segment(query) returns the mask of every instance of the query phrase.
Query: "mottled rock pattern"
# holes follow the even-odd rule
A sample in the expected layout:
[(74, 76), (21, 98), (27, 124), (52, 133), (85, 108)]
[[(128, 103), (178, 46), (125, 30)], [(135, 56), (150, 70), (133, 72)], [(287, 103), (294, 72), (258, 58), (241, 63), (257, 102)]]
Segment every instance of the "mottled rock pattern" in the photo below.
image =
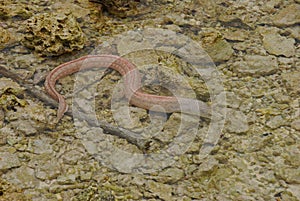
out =
[(35, 6), (33, 6), (29, 4), (20, 4), (16, 3), (12, 0), (7, 0), (9, 1), (1, 2), (0, 14), (0, 18), (2, 19), (6, 19), (15, 17), (16, 18), (27, 19), (31, 17), (36, 10)]
[(298, 131), (300, 131), (300, 119), (298, 119), (294, 120), (291, 124), (291, 127)]
[(288, 57), (290, 57), (294, 55), (295, 53), (295, 46), (294, 48), (295, 40), (292, 38), (287, 38), (275, 33), (268, 33), (270, 34), (265, 34), (263, 40), (263, 44), (265, 48), (270, 54), (274, 55), (278, 55), (278, 56), (282, 55)]
[[(146, 52), (131, 53), (132, 47), (153, 48), (158, 37), (151, 32), (152, 42), (142, 47), (140, 41), (146, 39), (140, 35), (131, 35), (121, 43), (111, 46), (107, 39), (124, 32), (146, 27), (157, 27), (183, 34), (200, 43), (217, 44), (221, 41), (228, 43), (224, 48), (229, 51), (232, 46), (234, 50), (230, 57), (219, 46), (215, 49), (221, 52), (217, 65), (226, 89), (229, 93), (225, 105), (239, 114), (229, 115), (234, 124), (228, 123), (223, 129), (221, 138), (215, 145), (207, 144), (214, 149), (206, 158), (199, 157), (199, 151), (210, 124), (210, 119), (201, 119), (197, 135), (185, 153), (175, 156), (178, 146), (170, 151), (175, 161), (169, 167), (153, 172), (144, 169), (142, 174), (136, 174), (137, 169), (130, 169), (133, 164), (146, 165), (147, 159), (140, 163), (135, 160), (125, 160), (125, 153), (144, 154), (141, 150), (118, 137), (104, 134), (102, 128), (92, 128), (85, 122), (76, 123), (75, 129), (71, 118), (66, 117), (56, 126), (50, 127), (56, 112), (22, 91), (16, 94), (14, 82), (9, 82), (2, 77), (0, 83), (4, 86), (0, 91), (0, 96), (6, 100), (1, 106), (0, 152), (9, 154), (1, 154), (1, 164), (7, 163), (12, 154), (19, 159), (20, 166), (4, 169), (0, 182), (0, 201), (15, 200), (40, 200), (200, 200), (300, 200), (299, 185), (299, 115), (299, 61), (298, 57), (299, 25), (290, 23), (297, 14), (291, 5), (297, 7), (300, 1), (267, 0), (261, 1), (246, 0), (240, 1), (224, 1), (157, 0), (135, 1), (139, 4), (149, 5), (151, 12), (130, 18), (117, 18), (100, 10), (98, 5), (85, 0), (73, 1), (26, 1), (8, 0), (0, 2), (0, 26), (11, 33), (25, 34), (17, 31), (25, 19), (36, 13), (63, 13), (67, 11), (76, 17), (77, 22), (88, 37), (86, 49), (97, 47), (102, 43), (110, 50), (116, 48), (131, 61), (140, 54), (138, 68), (151, 58), (151, 63), (173, 67), (188, 78), (197, 82), (192, 86), (199, 99), (210, 100), (202, 85), (196, 84), (201, 81), (190, 68), (172, 56), (156, 52), (156, 58)], [(58, 57), (43, 57), (17, 43), (0, 51), (0, 63), (23, 76), (30, 82), (35, 73), (46, 74), (50, 69), (62, 63), (79, 57), (76, 52)], [(115, 72), (106, 76), (98, 88), (96, 104), (97, 117), (115, 124), (109, 109), (111, 92), (120, 77)], [(150, 149), (145, 153), (159, 153), (172, 143), (178, 129), (181, 113), (176, 113), (166, 117), (167, 122), (161, 135), (151, 136), (164, 144), (150, 144)], [(295, 53), (288, 57), (287, 53), (271, 53), (264, 44), (263, 36), (271, 33), (275, 38), (285, 41), (294, 38)], [(134, 119), (135, 130), (148, 132), (153, 128), (162, 130), (157, 121), (152, 128), (148, 127), (150, 119), (146, 111), (140, 112), (134, 111), (133, 114), (141, 117)], [(196, 50), (187, 45), (187, 40), (171, 41), (174, 35), (166, 34), (164, 45), (160, 44), (159, 48), (166, 48), (165, 44), (169, 44), (169, 50), (176, 51), (178, 47), (188, 55)], [(65, 95), (72, 90), (73, 76), (59, 81), (56, 87)], [(90, 100), (94, 94), (87, 88), (83, 95)], [(104, 164), (102, 159), (97, 157), (100, 153), (109, 156)], [(257, 27), (270, 28), (274, 30), (270, 33), (262, 31)], [(285, 11), (277, 20), (278, 25), (274, 25), (274, 17)], [(183, 128), (185, 135), (190, 136), (192, 130)], [(90, 53), (84, 49), (78, 54), (82, 55)], [(118, 157), (109, 158), (110, 154), (116, 152)], [(190, 123), (189, 117), (184, 115), (183, 120)], [(235, 133), (242, 130), (248, 130), (239, 135)], [(108, 149), (109, 145), (114, 145), (117, 149)], [(35, 128), (32, 132), (23, 126)], [(165, 92), (152, 90), (153, 94)], [(155, 158), (158, 163), (165, 158)], [(158, 10), (153, 9), (152, 5), (158, 5)], [(87, 102), (78, 103), (86, 107)], [(4, 177), (9, 185), (1, 181)], [(42, 83), (35, 82), (42, 88)], [(126, 7), (125, 12), (131, 8)], [(24, 99), (26, 104), (21, 104)], [(128, 170), (127, 174), (121, 173)], [(105, 24), (101, 23), (104, 18)]]
[(298, 71), (294, 72), (287, 72), (282, 74), (282, 78), (285, 83), (288, 90), (293, 93), (298, 94), (300, 93), (300, 78), (299, 80), (300, 72)]
[(251, 75), (255, 77), (256, 77), (273, 74), (274, 73), (278, 70), (278, 65), (276, 57), (272, 56), (251, 55), (246, 55), (244, 58), (244, 61), (242, 61), (234, 63), (234, 71), (240, 73), (244, 75)]
[(300, 22), (300, 4), (290, 4), (290, 5), (285, 8), (284, 8), (277, 13), (272, 17), (274, 25), (281, 27), (289, 26), (299, 24)]
[(19, 167), (21, 164), (17, 156), (15, 155), (17, 154), (13, 154), (8, 152), (0, 152), (0, 172), (4, 172), (12, 168)]
[(21, 167), (14, 169), (5, 175), (4, 178), (8, 180), (15, 185), (19, 186), (21, 188), (33, 188), (36, 186), (40, 185), (41, 181), (37, 179), (34, 175), (35, 174), (34, 169), (25, 166), (21, 166)]
[(89, 0), (92, 2), (96, 2), (101, 4), (102, 6), (103, 4), (104, 9), (115, 16), (120, 17), (135, 16), (133, 15), (139, 14), (144, 12), (145, 8), (140, 6), (142, 6), (144, 5), (138, 2), (140, 1), (122, 0)]
[(74, 51), (75, 50), (79, 50), (83, 48), (86, 39), (80, 27), (75, 18), (72, 14), (58, 14), (52, 13), (50, 14), (46, 13), (37, 15), (31, 18), (26, 22), (25, 31), (25, 35), (23, 40), (23, 44), (27, 47), (34, 50), (43, 55), (50, 56), (55, 56)]
[(202, 34), (201, 32), (202, 38), (202, 45), (212, 59), (213, 61), (217, 63), (226, 61), (230, 59), (233, 54), (233, 50), (230, 44), (225, 40), (221, 34), (212, 30), (205, 30)]
[(172, 194), (171, 196), (172, 188), (170, 185), (157, 182), (153, 181), (150, 180), (150, 181), (146, 183), (147, 187), (151, 193), (152, 193), (160, 198), (164, 200), (172, 200)]
[(9, 42), (11, 41), (13, 36), (12, 36), (10, 32), (5, 29), (1, 27), (0, 28), (0, 50), (6, 47)]
[(281, 117), (283, 116), (278, 115), (273, 117), (266, 123), (267, 126), (273, 129), (277, 128), (283, 125), (285, 125), (285, 122), (283, 118)]
[(232, 110), (230, 109), (227, 114), (227, 125), (226, 127), (229, 132), (236, 133), (244, 133), (248, 131), (249, 129), (249, 127), (246, 115), (242, 112), (237, 110)]

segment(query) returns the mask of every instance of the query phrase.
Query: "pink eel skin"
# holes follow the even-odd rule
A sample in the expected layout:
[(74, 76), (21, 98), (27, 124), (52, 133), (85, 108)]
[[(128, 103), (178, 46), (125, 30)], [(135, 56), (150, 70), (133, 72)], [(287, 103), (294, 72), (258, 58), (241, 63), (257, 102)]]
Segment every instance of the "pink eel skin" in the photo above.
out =
[[(68, 109), (68, 106), (63, 96), (56, 91), (55, 86), (57, 80), (66, 76), (85, 69), (98, 68), (111, 68), (119, 72), (124, 78), (124, 91), (126, 96), (132, 105), (149, 110), (171, 113), (174, 112), (180, 112), (210, 118), (210, 107), (204, 102), (194, 99), (190, 99), (172, 96), (161, 96), (144, 93), (140, 90), (141, 86), (142, 86), (139, 72), (134, 64), (121, 57), (113, 55), (88, 55), (60, 65), (54, 69), (47, 75), (45, 83), (45, 88), (48, 94), (54, 99), (59, 102), (59, 105), (57, 113), (57, 120), (60, 120)], [(161, 107), (152, 107), (157, 105)]]

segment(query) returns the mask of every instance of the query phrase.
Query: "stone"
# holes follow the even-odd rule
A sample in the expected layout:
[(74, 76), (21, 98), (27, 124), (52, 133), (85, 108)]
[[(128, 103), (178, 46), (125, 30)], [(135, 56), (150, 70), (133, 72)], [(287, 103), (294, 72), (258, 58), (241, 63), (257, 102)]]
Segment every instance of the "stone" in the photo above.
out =
[(10, 32), (5, 29), (1, 27), (0, 28), (0, 50), (4, 49), (9, 44), (13, 37), (13, 36)]
[(22, 44), (30, 49), (33, 49), (39, 53), (46, 56), (56, 56), (76, 50), (79, 50), (83, 48), (86, 39), (80, 27), (75, 18), (72, 14), (65, 14), (53, 13), (49, 14), (45, 12), (44, 14), (36, 15), (26, 21), (25, 28), (25, 35), (22, 40)]
[(9, 1), (1, 2), (1, 6), (0, 13), (1, 19), (15, 18), (24, 19), (22, 20), (27, 19), (33, 15), (34, 15), (35, 12), (37, 12), (36, 6), (30, 5), (30, 3), (26, 2), (27, 3), (17, 2), (11, 2), (8, 0)]
[(276, 172), (276, 176), (278, 179), (282, 179), (286, 182), (290, 184), (300, 184), (300, 167), (296, 168), (290, 168), (282, 167), (278, 167), (278, 170)]
[(271, 118), (266, 124), (267, 126), (273, 129), (277, 128), (285, 124), (285, 122), (281, 115), (277, 115), (277, 116)]
[(243, 75), (251, 75), (255, 77), (258, 77), (266, 75), (270, 75), (274, 73), (278, 70), (278, 64), (277, 60), (275, 56), (270, 56), (252, 55), (247, 55), (244, 57), (244, 61), (235, 62), (233, 65), (234, 69), (232, 70)]
[(298, 119), (294, 120), (291, 124), (291, 127), (296, 130), (299, 131), (300, 131), (300, 119)]
[(19, 187), (20, 188), (25, 189), (32, 188), (36, 188), (40, 186), (41, 182), (35, 177), (35, 173), (33, 169), (25, 166), (21, 166), (20, 168), (15, 169), (8, 173), (3, 176), (4, 178), (5, 179), (11, 181), (9, 182)]
[(286, 30), (290, 32), (292, 37), (293, 37), (297, 40), (300, 41), (300, 26), (294, 26), (296, 27), (291, 27)]
[(300, 71), (296, 71), (294, 72), (288, 72), (282, 73), (282, 76), (281, 74), (283, 80), (285, 84), (287, 89), (292, 93), (300, 94), (300, 87), (299, 89), (300, 83), (300, 78), (299, 80), (300, 75)]
[(208, 172), (212, 171), (216, 169), (219, 163), (218, 160), (217, 160), (214, 158), (210, 157), (206, 159), (205, 158), (205, 162), (204, 160), (203, 163), (198, 167), (197, 171), (200, 172)]
[(184, 177), (184, 171), (180, 169), (176, 168), (170, 168), (166, 169), (159, 173), (159, 176), (163, 178), (161, 179), (163, 183), (174, 183), (178, 181)]
[(39, 155), (34, 155), (30, 162), (29, 161), (29, 166), (35, 169), (35, 175), (38, 179), (43, 180), (50, 180), (56, 178), (60, 175), (61, 171), (61, 167), (57, 160), (50, 154), (43, 154)]
[(203, 36), (202, 43), (203, 48), (205, 49), (214, 62), (219, 63), (229, 60), (232, 56), (234, 51), (233, 50), (230, 44), (223, 38), (221, 34), (213, 30), (207, 30), (201, 35)]
[(284, 27), (299, 24), (300, 22), (300, 4), (290, 4), (290, 5), (285, 8), (284, 8), (272, 17), (273, 23), (274, 25), (280, 27)]
[(73, 150), (67, 151), (63, 154), (61, 158), (62, 158), (64, 163), (67, 164), (74, 165), (78, 163), (78, 161), (80, 161), (84, 156), (84, 154), (79, 151), (80, 150)]
[(236, 110), (229, 110), (226, 117), (227, 121), (226, 123), (226, 127), (229, 132), (236, 133), (244, 133), (248, 131), (249, 129), (247, 118), (247, 117), (243, 112)]
[(147, 182), (147, 186), (149, 189), (149, 191), (163, 200), (173, 200), (172, 197), (172, 187), (169, 185), (157, 182), (150, 180), (151, 181)]
[(5, 171), (10, 169), (13, 168), (17, 167), (21, 165), (19, 160), (17, 156), (16, 155), (9, 152), (0, 152), (0, 172), (5, 172)]
[(120, 0), (93, 0), (93, 2), (99, 3), (110, 13), (118, 17), (125, 17), (134, 15), (138, 14), (139, 10), (137, 9), (138, 5), (138, 1)]
[(224, 37), (226, 39), (232, 41), (240, 42), (244, 41), (249, 37), (249, 33), (246, 31), (240, 29), (237, 29), (233, 30), (229, 30), (225, 32)]
[(268, 53), (275, 55), (280, 56), (282, 55), (287, 57), (291, 57), (295, 55), (295, 48), (294, 43), (295, 45), (295, 40), (292, 38), (287, 38), (280, 35), (276, 33), (271, 33), (264, 35), (263, 42), (263, 44)]

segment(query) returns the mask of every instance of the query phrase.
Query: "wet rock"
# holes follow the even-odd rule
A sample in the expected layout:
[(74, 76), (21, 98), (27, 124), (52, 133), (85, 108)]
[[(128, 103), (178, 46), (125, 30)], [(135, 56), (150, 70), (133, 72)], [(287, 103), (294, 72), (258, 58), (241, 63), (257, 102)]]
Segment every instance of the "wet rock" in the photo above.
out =
[(235, 110), (229, 110), (227, 113), (227, 118), (226, 116), (227, 122), (226, 127), (229, 132), (236, 133), (244, 133), (248, 131), (249, 129), (247, 117), (243, 112)]
[(278, 65), (277, 60), (275, 56), (269, 56), (251, 55), (247, 55), (244, 57), (244, 61), (240, 61), (233, 64), (234, 69), (232, 70), (239, 73), (240, 73), (244, 75), (251, 75), (257, 77), (265, 75), (269, 75), (275, 73), (278, 69)]
[(52, 13), (50, 14), (46, 13), (44, 14), (37, 15), (27, 20), (25, 28), (25, 35), (22, 41), (23, 45), (40, 53), (47, 56), (55, 56), (74, 51), (75, 50), (79, 50), (83, 48), (86, 39), (80, 27), (75, 18), (72, 14), (58, 14)]
[(13, 168), (17, 167), (21, 165), (19, 160), (17, 156), (16, 155), (9, 152), (0, 152), (0, 172), (4, 172), (12, 168)]
[(300, 75), (300, 71), (297, 71), (293, 72), (286, 72), (281, 74), (282, 78), (285, 83), (287, 89), (292, 93), (300, 94), (300, 78), (299, 80)]
[(298, 24), (299, 22), (300, 24), (300, 4), (292, 4), (281, 10), (279, 10), (279, 12), (272, 17), (273, 23), (275, 26), (284, 27)]

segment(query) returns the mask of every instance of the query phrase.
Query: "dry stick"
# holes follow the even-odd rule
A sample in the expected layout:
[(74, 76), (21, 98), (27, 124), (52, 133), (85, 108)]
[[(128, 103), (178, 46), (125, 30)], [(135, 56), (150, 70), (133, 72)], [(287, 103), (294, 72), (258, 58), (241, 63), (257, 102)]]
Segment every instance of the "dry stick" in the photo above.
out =
[[(142, 150), (146, 150), (149, 146), (152, 141), (149, 139), (144, 139), (138, 134), (128, 130), (120, 127), (116, 127), (112, 125), (102, 121), (97, 121), (93, 120), (90, 116), (83, 114), (81, 114), (77, 117), (88, 122), (89, 125), (95, 127), (101, 127), (104, 131), (121, 138), (125, 139), (129, 142), (137, 146)], [(58, 103), (42, 91), (33, 85), (27, 82), (20, 77), (16, 74), (8, 70), (4, 65), (0, 65), (0, 74), (13, 80), (25, 88), (28, 93), (34, 96), (43, 102), (54, 107), (58, 107)], [(65, 114), (71, 117), (72, 117), (72, 111), (69, 107), (69, 109)]]

